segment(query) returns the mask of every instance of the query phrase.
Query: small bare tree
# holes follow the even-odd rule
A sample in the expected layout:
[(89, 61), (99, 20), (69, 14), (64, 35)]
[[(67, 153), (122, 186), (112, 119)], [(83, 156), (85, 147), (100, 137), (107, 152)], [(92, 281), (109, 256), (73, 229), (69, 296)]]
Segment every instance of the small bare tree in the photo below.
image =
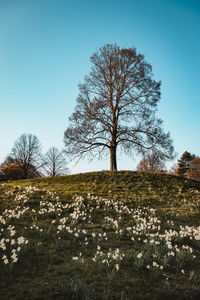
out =
[(164, 133), (161, 120), (155, 117), (156, 108), (160, 97), (160, 83), (152, 79), (152, 66), (146, 62), (143, 55), (137, 53), (135, 48), (127, 49), (121, 49), (116, 45), (106, 45), (91, 57), (92, 67), (91, 72), (85, 78), (84, 83), (79, 85), (79, 95), (77, 99), (77, 105), (70, 119), (70, 125), (65, 132), (64, 139), (67, 154), (79, 159), (83, 157), (93, 158), (94, 156), (101, 157), (105, 152), (110, 153), (110, 171), (117, 170), (117, 150), (118, 148), (128, 154), (132, 154), (135, 151), (143, 154), (151, 149), (159, 152), (161, 156), (170, 159), (174, 157), (174, 151), (169, 133)]
[(38, 168), (39, 170), (41, 159), (41, 145), (38, 138), (34, 135), (30, 134), (22, 134), (16, 141), (13, 148), (12, 149), (10, 154), (10, 158), (14, 160), (16, 164), (18, 164), (22, 170), (23, 172), (23, 177), (24, 179), (32, 177), (32, 172), (33, 168), (37, 171)]
[(163, 159), (164, 158), (161, 158), (157, 152), (153, 152), (153, 153), (146, 155), (143, 158), (138, 165), (137, 168), (138, 171), (149, 172), (161, 172), (166, 171), (165, 161), (164, 163)]
[(48, 176), (56, 176), (63, 175), (67, 173), (68, 173), (68, 169), (66, 165), (66, 160), (62, 152), (60, 152), (57, 148), (53, 147), (52, 148), (51, 147), (43, 158), (43, 164), (42, 166)]

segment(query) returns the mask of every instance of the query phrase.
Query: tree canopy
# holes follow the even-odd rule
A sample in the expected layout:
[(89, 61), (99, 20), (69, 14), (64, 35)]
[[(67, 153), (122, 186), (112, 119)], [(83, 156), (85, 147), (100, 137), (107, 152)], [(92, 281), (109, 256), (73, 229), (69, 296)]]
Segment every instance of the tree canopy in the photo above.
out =
[(155, 117), (156, 108), (161, 95), (160, 90), (161, 83), (152, 79), (152, 66), (146, 62), (143, 55), (137, 53), (136, 48), (122, 49), (116, 45), (109, 44), (101, 48), (98, 52), (91, 56), (91, 61), (92, 65), (91, 72), (85, 78), (83, 83), (79, 85), (79, 94), (75, 111), (70, 118), (70, 124), (64, 134), (65, 150), (66, 153), (77, 159), (84, 157), (90, 158), (99, 157), (106, 153), (110, 153), (110, 170), (117, 170), (117, 148), (128, 154), (139, 153), (144, 154), (150, 150), (156, 150), (161, 156), (171, 159), (174, 155), (174, 151), (169, 133), (164, 132), (162, 126), (162, 120)]
[(41, 145), (38, 138), (34, 135), (30, 134), (22, 134), (15, 142), (13, 147), (9, 156), (15, 163), (19, 165), (23, 173), (23, 177), (24, 179), (33, 177), (33, 170), (34, 168), (36, 172), (40, 166), (41, 160)]
[[(24, 179), (24, 175), (23, 164), (19, 164), (18, 160), (11, 158), (13, 157), (8, 156), (5, 160), (0, 166), (0, 180), (4, 181), (11, 180), (19, 180)], [(38, 171), (36, 167), (31, 164), (30, 163), (29, 168), (28, 177), (31, 178), (41, 177), (41, 173)]]

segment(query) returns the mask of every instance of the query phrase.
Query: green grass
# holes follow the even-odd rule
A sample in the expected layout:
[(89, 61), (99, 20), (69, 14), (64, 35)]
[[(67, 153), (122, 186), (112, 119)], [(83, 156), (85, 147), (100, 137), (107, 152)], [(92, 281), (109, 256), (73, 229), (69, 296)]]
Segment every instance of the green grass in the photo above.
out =
[[(199, 299), (200, 293), (200, 182), (189, 180), (166, 174), (153, 174), (125, 171), (115, 172), (96, 172), (52, 178), (44, 178), (12, 182), (0, 183), (0, 299), (123, 299), (184, 299)], [(14, 258), (13, 253), (17, 256), (17, 262), (13, 262)], [(17, 237), (25, 237), (20, 242)]]

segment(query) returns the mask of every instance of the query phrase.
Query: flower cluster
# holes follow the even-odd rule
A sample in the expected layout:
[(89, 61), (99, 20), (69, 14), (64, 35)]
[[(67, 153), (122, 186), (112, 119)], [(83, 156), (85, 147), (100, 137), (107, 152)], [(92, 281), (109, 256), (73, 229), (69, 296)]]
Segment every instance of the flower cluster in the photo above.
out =
[(99, 245), (98, 247), (97, 245), (97, 250), (93, 258), (91, 259), (95, 262), (96, 262), (100, 263), (105, 264), (108, 266), (114, 266), (114, 267), (118, 272), (120, 263), (123, 260), (124, 254), (120, 254), (120, 252), (119, 248), (113, 249), (109, 248), (109, 250), (108, 252), (104, 252)]
[(16, 263), (18, 260), (19, 254), (22, 248), (21, 247), (28, 244), (28, 240), (24, 237), (22, 236), (16, 237), (16, 234), (15, 227), (10, 225), (4, 231), (9, 238), (1, 238), (0, 243), (0, 249), (2, 252), (2, 257), (1, 257), (4, 263), (5, 264), (12, 263)]
[[(21, 248), (30, 242), (33, 235), (40, 237), (40, 241), (36, 243), (38, 246), (43, 245), (42, 237), (48, 232), (60, 241), (67, 241), (70, 246), (70, 242), (79, 249), (98, 249), (94, 252), (89, 254), (92, 261), (96, 263), (101, 263), (107, 266), (112, 266), (118, 271), (129, 258), (129, 247), (134, 253), (132, 260), (138, 268), (159, 270), (168, 269), (176, 264), (181, 272), (184, 263), (183, 262), (187, 257), (194, 259), (199, 255), (200, 237), (200, 226), (181, 226), (175, 223), (171, 220), (162, 220), (157, 215), (157, 211), (151, 207), (147, 206), (139, 206), (135, 207), (133, 203), (97, 197), (93, 195), (88, 195), (84, 197), (76, 195), (69, 202), (65, 201), (61, 201), (55, 192), (42, 190), (31, 186), (23, 187), (17, 186), (14, 191), (5, 193), (8, 197), (13, 199), (13, 209), (5, 209), (0, 217), (0, 255), (5, 265), (11, 262), (17, 262)], [(82, 250), (78, 256), (71, 253), (71, 261), (78, 261), (84, 263), (86, 259), (83, 255)], [(124, 242), (123, 254), (116, 246), (112, 249), (110, 247), (110, 241)], [(24, 225), (23, 231), (19, 234), (12, 222), (19, 222)], [(40, 220), (44, 220), (43, 224)]]

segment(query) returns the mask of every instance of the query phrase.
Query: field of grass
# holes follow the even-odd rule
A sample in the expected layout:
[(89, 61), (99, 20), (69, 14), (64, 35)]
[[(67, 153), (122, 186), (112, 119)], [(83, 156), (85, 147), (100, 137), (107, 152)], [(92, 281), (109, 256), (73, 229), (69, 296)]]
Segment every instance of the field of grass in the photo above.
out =
[(119, 299), (200, 299), (200, 182), (192, 181), (170, 175), (121, 171), (112, 173), (108, 172), (97, 172), (49, 178), (0, 183), (0, 299), (91, 299), (95, 300), (102, 299), (112, 300)]

